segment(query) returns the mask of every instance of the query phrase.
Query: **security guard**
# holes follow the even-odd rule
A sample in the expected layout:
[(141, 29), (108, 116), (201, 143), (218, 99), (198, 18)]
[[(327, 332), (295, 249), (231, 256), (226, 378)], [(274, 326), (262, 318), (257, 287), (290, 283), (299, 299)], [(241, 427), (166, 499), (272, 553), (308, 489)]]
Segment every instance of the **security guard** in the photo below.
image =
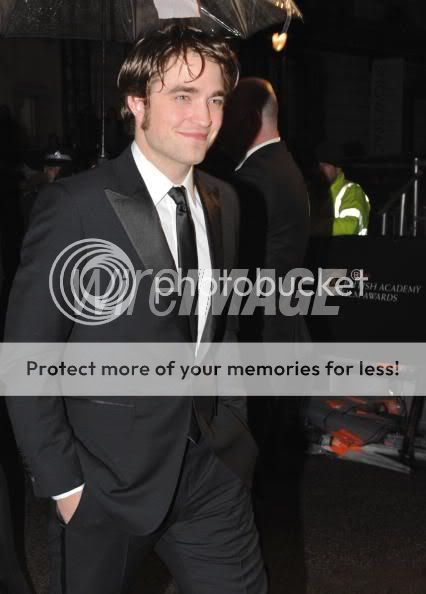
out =
[(332, 236), (345, 235), (367, 235), (370, 209), (370, 203), (368, 198), (361, 186), (346, 179), (345, 175), (342, 169), (339, 165), (341, 162), (341, 157), (337, 148), (330, 145), (323, 145), (318, 149), (317, 153), (320, 169), (330, 187), (330, 193), (334, 210), (334, 218), (332, 228)]

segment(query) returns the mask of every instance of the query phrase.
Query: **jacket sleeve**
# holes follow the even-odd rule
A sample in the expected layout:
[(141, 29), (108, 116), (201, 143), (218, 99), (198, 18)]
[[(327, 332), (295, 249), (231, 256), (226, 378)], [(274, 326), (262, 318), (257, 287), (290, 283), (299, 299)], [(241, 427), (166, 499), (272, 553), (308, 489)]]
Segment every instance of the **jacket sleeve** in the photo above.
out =
[[(82, 227), (73, 199), (61, 184), (52, 184), (42, 191), (35, 204), (29, 229), (24, 239), (20, 265), (11, 291), (5, 329), (5, 342), (18, 343), (66, 342), (72, 329), (73, 322), (56, 307), (49, 290), (49, 273), (57, 255), (72, 243), (83, 238)], [(9, 396), (6, 400), (17, 443), (32, 479), (35, 494), (42, 497), (49, 497), (71, 490), (83, 483), (83, 478), (71, 428), (67, 420), (63, 398), (56, 394), (47, 396)]]
[(357, 235), (363, 226), (368, 226), (369, 209), (369, 205), (364, 192), (361, 187), (357, 185), (353, 185), (346, 190), (341, 205), (339, 218), (334, 218), (332, 236), (341, 235)]

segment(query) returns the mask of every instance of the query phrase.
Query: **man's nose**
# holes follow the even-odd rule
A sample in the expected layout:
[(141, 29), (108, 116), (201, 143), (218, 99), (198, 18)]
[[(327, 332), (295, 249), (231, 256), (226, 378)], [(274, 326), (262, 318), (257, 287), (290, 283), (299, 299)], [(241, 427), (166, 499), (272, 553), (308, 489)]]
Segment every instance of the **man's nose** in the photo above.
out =
[(195, 122), (204, 127), (210, 127), (212, 123), (212, 119), (210, 109), (210, 105), (205, 101), (199, 101), (194, 105), (193, 118)]

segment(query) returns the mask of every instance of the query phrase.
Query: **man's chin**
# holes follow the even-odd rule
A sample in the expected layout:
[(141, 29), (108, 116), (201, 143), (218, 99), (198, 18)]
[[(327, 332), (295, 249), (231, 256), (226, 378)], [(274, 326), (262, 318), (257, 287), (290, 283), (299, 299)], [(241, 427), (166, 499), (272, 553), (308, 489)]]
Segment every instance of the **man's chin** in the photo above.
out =
[(201, 163), (205, 160), (206, 154), (205, 152), (204, 155), (193, 162), (193, 165), (197, 165)]
[(206, 156), (207, 152), (207, 150), (201, 150), (199, 151), (195, 151), (190, 154), (186, 155), (183, 161), (186, 164), (191, 166), (193, 165), (197, 165), (203, 162)]

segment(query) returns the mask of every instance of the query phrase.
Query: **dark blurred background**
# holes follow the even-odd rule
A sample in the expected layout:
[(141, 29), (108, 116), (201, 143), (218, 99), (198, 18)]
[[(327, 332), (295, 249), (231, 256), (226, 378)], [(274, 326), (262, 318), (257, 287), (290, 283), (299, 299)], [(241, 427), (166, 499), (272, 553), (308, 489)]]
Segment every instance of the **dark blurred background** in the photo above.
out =
[[(342, 340), (424, 340), (426, 321), (424, 314), (424, 271), (420, 263), (426, 237), (425, 184), (420, 178), (416, 240), (413, 236), (411, 195), (404, 228), (399, 232), (399, 191), (412, 178), (416, 156), (420, 172), (426, 163), (426, 0), (298, 0), (305, 19), (291, 24), (287, 46), (280, 54), (272, 49), (272, 35), (279, 27), (261, 32), (246, 41), (234, 41), (244, 76), (258, 76), (271, 80), (280, 101), (280, 128), (314, 195), (315, 181), (315, 148), (327, 139), (343, 148), (346, 177), (361, 184), (372, 201), (369, 238), (344, 238), (311, 244), (308, 264), (314, 267), (366, 269), (372, 284), (396, 287), (412, 284), (421, 287), (415, 295), (401, 296), (392, 288), (392, 302), (351, 299), (333, 328), (318, 328), (319, 337)], [(281, 487), (273, 481), (260, 496), (268, 511), (260, 519), (275, 592), (291, 591), (296, 594), (371, 594), (421, 594), (426, 591), (426, 555), (424, 543), (424, 471), (409, 477), (374, 467), (350, 464), (339, 467), (326, 458), (311, 458), (302, 482), (303, 452), (289, 426), (299, 415), (298, 402), (288, 411)], [(0, 39), (0, 288), (3, 280), (3, 296), (0, 305), (0, 336), (8, 289), (18, 261), (20, 244), (30, 206), (39, 187), (46, 155), (59, 151), (71, 157), (73, 173), (95, 165), (101, 150), (102, 94), (105, 100), (105, 150), (113, 158), (130, 142), (119, 118), (120, 100), (116, 87), (117, 72), (130, 46), (125, 43), (107, 42), (105, 80), (101, 76), (101, 42), (72, 39)], [(17, 549), (23, 559), (23, 478), (4, 411), (0, 409), (1, 462), (7, 471), (17, 526)], [(38, 592), (46, 592), (47, 568), (45, 554), (44, 504), (27, 498), (27, 555)], [(393, 196), (397, 196), (389, 220), (387, 241), (381, 241), (381, 211)], [(147, 581), (146, 592), (161, 591)], [(379, 295), (380, 289), (369, 289), (369, 295)], [(152, 584), (157, 581), (156, 571), (152, 571)], [(161, 569), (157, 573), (168, 584)]]
[[(423, 0), (300, 0), (299, 4), (304, 14), (304, 21), (291, 23), (288, 46), (280, 53), (273, 52), (271, 37), (276, 28), (258, 34), (247, 41), (235, 42), (241, 61), (243, 74), (269, 78), (278, 92), (281, 106), (280, 117), (283, 134), (309, 179), (314, 148), (325, 139), (342, 145), (347, 162), (346, 170), (350, 177), (360, 182), (374, 199), (372, 222), (372, 231), (376, 228), (374, 215), (387, 200), (390, 192), (409, 180), (413, 158), (426, 156), (426, 5)], [(106, 135), (106, 152), (114, 157), (127, 142), (119, 118), (119, 99), (115, 85), (118, 69), (128, 49), (127, 43), (107, 43), (105, 83), (101, 79), (101, 44), (97, 41), (37, 39), (1, 39), (0, 44), (0, 116), (1, 128), (0, 141), (20, 164), (20, 174), (29, 175), (27, 168), (40, 171), (45, 153), (61, 147), (72, 153), (75, 170), (92, 165), (100, 149), (101, 89), (105, 91)], [(424, 233), (423, 223), (419, 232)]]

